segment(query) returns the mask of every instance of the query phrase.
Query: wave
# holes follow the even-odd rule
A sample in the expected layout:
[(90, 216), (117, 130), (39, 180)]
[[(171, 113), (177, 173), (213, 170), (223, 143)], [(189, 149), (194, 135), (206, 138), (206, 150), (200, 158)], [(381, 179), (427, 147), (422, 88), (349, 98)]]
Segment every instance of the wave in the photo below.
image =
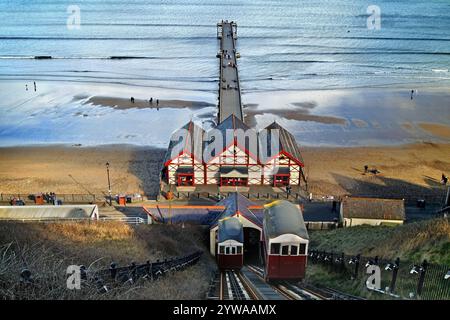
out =
[(0, 56), (0, 60), (3, 59), (17, 60), (26, 59), (44, 59), (67, 60), (127, 60), (127, 59), (131, 60), (135, 59), (154, 60), (166, 60), (189, 59), (205, 59), (205, 57), (199, 56), (179, 56), (171, 57), (163, 56), (165, 57), (155, 56), (62, 56), (40, 55), (35, 55), (37, 56), (31, 55), (26, 56), (24, 55), (4, 55)]
[[(211, 40), (217, 38), (214, 36), (181, 36), (177, 37), (159, 36), (131, 37), (108, 37), (104, 36), (94, 37), (87, 36), (83, 37), (69, 37), (47, 36), (0, 36), (0, 40), (60, 40), (64, 41), (69, 40), (121, 40), (125, 41), (146, 40)], [(278, 35), (244, 36), (240, 35), (239, 39), (255, 40), (264, 39), (274, 39), (278, 40), (283, 39), (338, 39), (361, 40), (384, 40), (407, 41), (450, 41), (450, 38), (446, 38), (438, 37), (434, 38), (418, 37), (384, 37), (362, 36), (328, 36), (306, 35), (294, 35), (290, 36), (284, 35), (282, 36)]]
[(447, 73), (448, 71), (448, 69), (432, 69), (433, 72), (440, 73)]
[(56, 41), (89, 40), (119, 40), (123, 41), (150, 40), (207, 40), (216, 39), (216, 36), (195, 36), (187, 37), (183, 36), (177, 37), (169, 37), (165, 36), (147, 37), (149, 36), (143, 37), (63, 37), (41, 36), (0, 36), (0, 40), (49, 40)]

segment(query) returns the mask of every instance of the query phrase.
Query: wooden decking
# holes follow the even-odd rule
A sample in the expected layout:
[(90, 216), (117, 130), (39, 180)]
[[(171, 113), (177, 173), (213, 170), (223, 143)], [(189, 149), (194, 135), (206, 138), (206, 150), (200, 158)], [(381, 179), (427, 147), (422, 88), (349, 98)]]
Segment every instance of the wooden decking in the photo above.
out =
[(219, 93), (219, 105), (218, 124), (232, 115), (234, 115), (241, 120), (243, 120), (243, 114), (242, 110), (240, 86), (239, 82), (237, 62), (237, 54), (235, 46), (236, 34), (236, 29), (237, 27), (235, 23), (226, 21), (218, 24), (218, 30), (217, 34), (220, 41), (220, 50), (218, 55), (220, 58), (220, 70)]

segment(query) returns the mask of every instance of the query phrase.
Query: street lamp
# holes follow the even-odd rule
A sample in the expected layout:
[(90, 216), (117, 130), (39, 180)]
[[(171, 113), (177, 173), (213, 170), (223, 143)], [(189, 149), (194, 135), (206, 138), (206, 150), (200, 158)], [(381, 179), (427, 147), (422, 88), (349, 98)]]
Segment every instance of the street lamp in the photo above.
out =
[(109, 167), (110, 165), (108, 161), (106, 164), (107, 173), (108, 183), (109, 202), (110, 206), (112, 205), (111, 189), (110, 178), (109, 171)]

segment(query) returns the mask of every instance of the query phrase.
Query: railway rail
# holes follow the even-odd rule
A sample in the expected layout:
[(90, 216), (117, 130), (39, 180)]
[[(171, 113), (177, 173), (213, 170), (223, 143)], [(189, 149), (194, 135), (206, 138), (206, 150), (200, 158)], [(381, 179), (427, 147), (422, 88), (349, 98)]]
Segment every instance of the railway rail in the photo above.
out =
[[(363, 298), (348, 294), (331, 288), (323, 287), (317, 287), (310, 284), (304, 284), (296, 282), (290, 281), (281, 281), (270, 284), (274, 290), (278, 292), (286, 298), (292, 300), (363, 300)], [(251, 265), (247, 267), (262, 279), (264, 278), (264, 270), (259, 266)]]
[(363, 298), (348, 294), (331, 288), (314, 286), (310, 284), (301, 283), (290, 281), (281, 281), (269, 283), (265, 282), (263, 269), (259, 266), (255, 265), (247, 265), (240, 271), (222, 271), (211, 286), (212, 288), (216, 287), (216, 294), (210, 293), (207, 299), (220, 300), (364, 300)]

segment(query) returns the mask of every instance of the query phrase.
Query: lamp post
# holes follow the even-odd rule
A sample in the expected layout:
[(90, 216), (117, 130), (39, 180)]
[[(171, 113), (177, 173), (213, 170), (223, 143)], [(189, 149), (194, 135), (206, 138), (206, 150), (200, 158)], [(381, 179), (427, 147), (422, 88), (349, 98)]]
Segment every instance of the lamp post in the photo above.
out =
[(112, 205), (111, 188), (110, 182), (109, 167), (110, 165), (108, 161), (106, 164), (107, 175), (108, 181), (108, 188), (109, 198), (109, 202), (110, 206)]

